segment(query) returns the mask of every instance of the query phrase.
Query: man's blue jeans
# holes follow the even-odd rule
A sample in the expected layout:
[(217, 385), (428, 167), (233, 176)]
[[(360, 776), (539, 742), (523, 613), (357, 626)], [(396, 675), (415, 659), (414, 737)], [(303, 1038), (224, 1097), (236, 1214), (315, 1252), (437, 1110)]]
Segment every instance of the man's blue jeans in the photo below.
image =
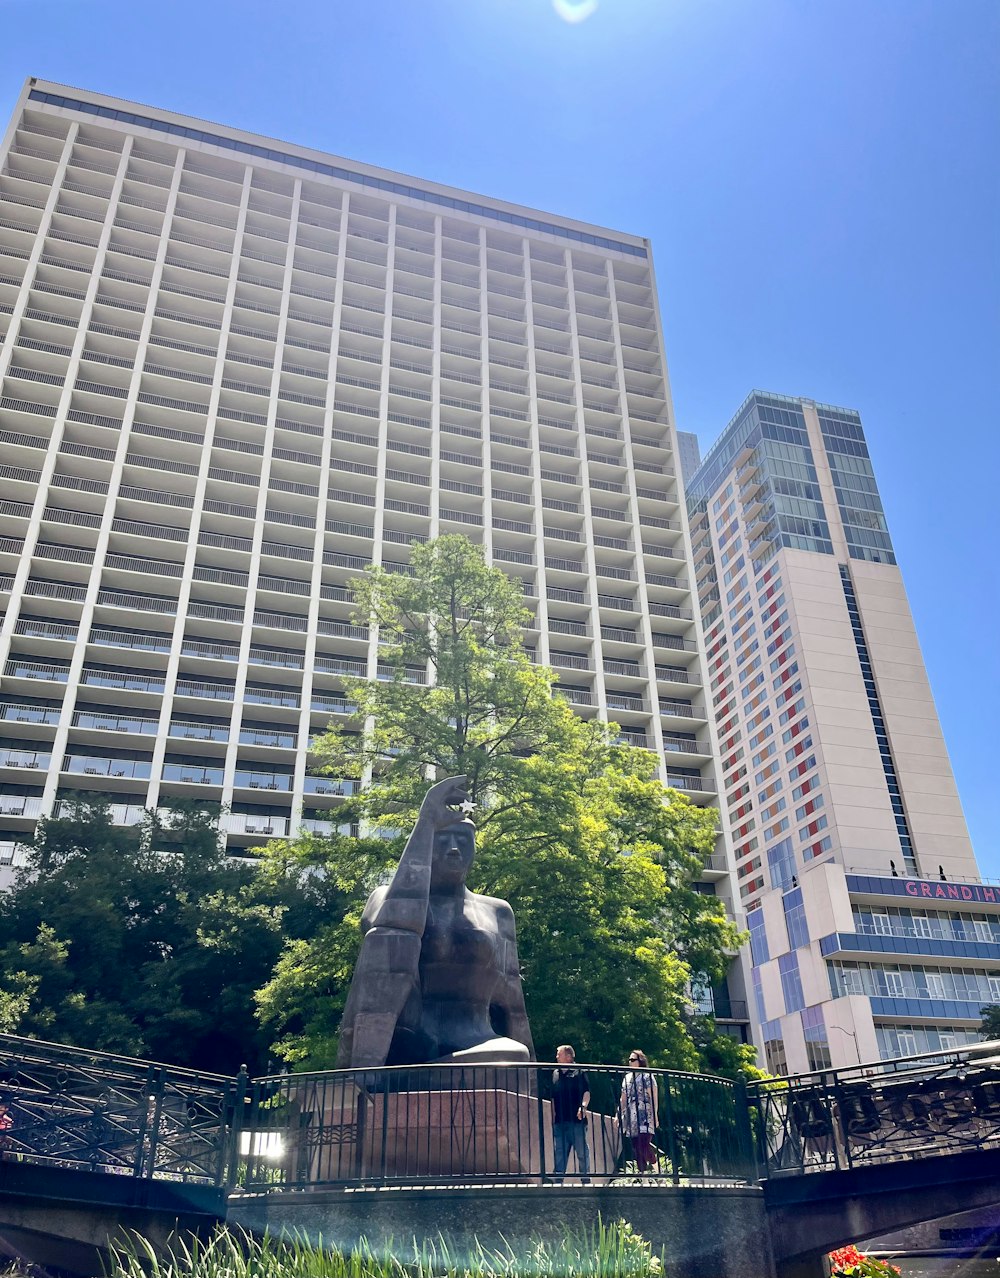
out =
[(575, 1151), (579, 1175), (589, 1176), (589, 1151), (587, 1143), (587, 1124), (583, 1122), (554, 1122), (554, 1173), (559, 1176), (565, 1175), (570, 1150)]

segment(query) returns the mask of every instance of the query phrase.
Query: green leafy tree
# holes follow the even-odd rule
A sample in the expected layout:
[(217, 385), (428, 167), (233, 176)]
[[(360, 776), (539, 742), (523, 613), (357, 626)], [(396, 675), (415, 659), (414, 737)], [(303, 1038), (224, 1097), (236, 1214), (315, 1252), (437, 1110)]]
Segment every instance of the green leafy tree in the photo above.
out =
[(617, 745), (610, 730), (578, 721), (577, 748), (539, 757), (523, 791), (513, 793), (493, 820), (485, 820), (474, 870), (477, 885), (509, 898), (517, 916), (526, 999), (536, 1041), (552, 1050), (560, 1041), (572, 1040), (582, 1058), (619, 1061), (638, 1045), (656, 1062), (678, 1068), (696, 1068), (702, 1063), (694, 1026), (702, 1043), (714, 1038), (714, 1027), (695, 1016), (690, 994), (693, 981), (722, 981), (739, 937), (718, 900), (693, 890), (706, 855), (714, 845), (714, 814), (692, 804), (654, 779), (654, 759), (647, 751)]
[(1000, 1040), (1000, 1005), (990, 1004), (981, 1008), (981, 1023), (979, 1030), (981, 1038), (986, 1041), (993, 1041)]
[(522, 643), (522, 628), (532, 620), (519, 589), (503, 572), (486, 566), (481, 549), (460, 535), (446, 535), (429, 544), (413, 545), (412, 576), (396, 575), (376, 566), (354, 584), (359, 622), (378, 627), (381, 663), (392, 670), (391, 680), (348, 679), (347, 694), (357, 708), (356, 724), (367, 725), (362, 733), (333, 729), (313, 745), (328, 771), (359, 778), (374, 770), (378, 780), (365, 794), (361, 811), (370, 818), (389, 814), (409, 820), (415, 816), (430, 773), (468, 776), (472, 801), (481, 804), (510, 792), (530, 770), (532, 756), (558, 747), (572, 736), (574, 717), (564, 701), (552, 701), (553, 674), (533, 663)]
[(17, 1034), (24, 1019), (30, 1010), (33, 997), (37, 994), (40, 978), (14, 962), (10, 966), (9, 970), (5, 967), (0, 990), (0, 1033), (9, 1034)]
[[(389, 681), (351, 680), (347, 693), (358, 709), (352, 723), (324, 734), (313, 746), (327, 773), (369, 782), (346, 814), (375, 826), (408, 828), (431, 778), (465, 774), (475, 803), (479, 850), (469, 886), (508, 898), (515, 909), (526, 998), (537, 1046), (550, 1056), (559, 1042), (572, 1038), (582, 1059), (621, 1060), (638, 1043), (660, 1064), (693, 1069), (710, 1058), (715, 1023), (695, 1016), (689, 993), (693, 980), (720, 981), (741, 938), (718, 901), (693, 890), (706, 856), (713, 848), (715, 817), (658, 782), (651, 754), (620, 743), (614, 727), (580, 718), (559, 694), (553, 673), (533, 663), (521, 640), (528, 617), (520, 590), (502, 571), (486, 566), (481, 549), (457, 535), (413, 548), (412, 577), (374, 569), (357, 586), (358, 622), (378, 626), (381, 661), (393, 671)], [(398, 857), (402, 840), (359, 841), (340, 836), (307, 844), (323, 875), (340, 876), (346, 855), (354, 908), (316, 937), (287, 945), (272, 980), (257, 996), (262, 1019), (285, 1059), (313, 1067), (328, 1066), (358, 942), (356, 924), (368, 890)], [(712, 1058), (735, 1070), (740, 1067), (722, 1047)]]
[(0, 920), (6, 940), (0, 955), (0, 1011), (19, 1032), (103, 1050), (146, 1056), (204, 1069), (233, 1073), (243, 1061), (260, 1070), (266, 1063), (266, 1044), (254, 1016), (253, 992), (266, 980), (283, 946), (283, 918), (301, 893), (294, 882), (259, 877), (253, 865), (228, 858), (220, 848), (214, 813), (193, 806), (180, 808), (166, 823), (149, 814), (140, 827), (115, 827), (106, 806), (81, 802), (68, 816), (41, 822), (28, 860), (13, 889), (0, 900)]

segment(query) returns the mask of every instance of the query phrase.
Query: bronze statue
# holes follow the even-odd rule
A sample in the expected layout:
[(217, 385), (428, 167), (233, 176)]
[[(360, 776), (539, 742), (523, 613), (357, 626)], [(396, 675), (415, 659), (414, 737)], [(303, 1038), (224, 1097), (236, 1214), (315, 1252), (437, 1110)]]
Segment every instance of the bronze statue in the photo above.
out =
[(508, 902), (471, 892), (465, 883), (475, 853), (475, 825), (459, 813), (469, 809), (466, 776), (457, 776), (437, 783), (425, 795), (417, 820), (390, 883), (370, 894), (361, 923), (363, 939), (341, 1027), (337, 1066), (358, 1068), (425, 1063), (463, 1063), (524, 1062), (535, 1058), (522, 992), (513, 914)]

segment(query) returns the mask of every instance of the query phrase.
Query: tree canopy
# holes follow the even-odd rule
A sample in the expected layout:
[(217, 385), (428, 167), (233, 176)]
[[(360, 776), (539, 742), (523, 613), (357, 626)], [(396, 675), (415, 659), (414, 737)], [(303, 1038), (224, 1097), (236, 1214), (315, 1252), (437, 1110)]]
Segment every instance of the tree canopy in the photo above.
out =
[[(481, 549), (460, 536), (446, 536), (414, 548), (412, 577), (374, 569), (357, 586), (358, 622), (379, 626), (380, 660), (392, 679), (349, 683), (356, 716), (314, 742), (315, 753), (330, 773), (368, 779), (352, 813), (370, 825), (407, 828), (431, 779), (465, 773), (475, 802), (478, 850), (469, 887), (507, 898), (514, 907), (527, 1005), (538, 1050), (551, 1054), (560, 1041), (573, 1040), (579, 1059), (617, 1060), (638, 1044), (659, 1064), (692, 1069), (709, 1059), (738, 1065), (752, 1060), (752, 1052), (711, 1046), (718, 1037), (712, 1023), (694, 1015), (691, 982), (721, 981), (741, 938), (718, 900), (693, 888), (714, 842), (716, 816), (659, 783), (652, 754), (621, 742), (615, 726), (580, 718), (561, 696), (552, 672), (533, 663), (521, 640), (528, 620), (519, 584), (485, 563)], [(279, 1050), (291, 1061), (319, 1067), (332, 1062), (331, 1048), (358, 941), (356, 910), (321, 935), (286, 946), (274, 978), (258, 997), (264, 1024), (280, 1035)], [(336, 873), (350, 841), (340, 836), (328, 842), (309, 840), (309, 855), (325, 858), (326, 872)], [(357, 887), (397, 859), (402, 841), (384, 839), (378, 867), (355, 865)]]
[(412, 575), (399, 575), (375, 566), (354, 583), (358, 622), (378, 628), (381, 665), (393, 674), (386, 680), (348, 679), (347, 694), (358, 710), (349, 729), (333, 728), (313, 745), (328, 770), (359, 778), (374, 769), (375, 779), (364, 795), (363, 812), (370, 818), (390, 814), (399, 818), (415, 816), (431, 770), (441, 776), (466, 774), (473, 802), (483, 805), (512, 790), (531, 769), (533, 756), (557, 747), (572, 732), (573, 716), (564, 702), (552, 700), (553, 674), (533, 663), (523, 644), (522, 628), (532, 620), (518, 585), (501, 571), (485, 565), (481, 548), (460, 535), (446, 535), (431, 543), (413, 546)]
[(139, 827), (114, 826), (105, 804), (80, 801), (68, 815), (42, 821), (13, 889), (0, 898), (0, 920), (5, 940), (0, 953), (0, 1016), (5, 1030), (113, 1052), (143, 1056), (230, 1074), (243, 1063), (262, 1070), (267, 1062), (267, 1043), (254, 1017), (253, 992), (268, 979), (285, 941), (286, 915), (297, 915), (297, 924), (308, 927), (309, 902), (300, 883), (263, 878), (252, 864), (227, 857), (220, 848), (215, 812), (182, 805), (164, 822), (150, 813)]
[(990, 1004), (981, 1008), (981, 1023), (979, 1029), (979, 1034), (983, 1040), (992, 1042), (1000, 1039), (1000, 1005)]

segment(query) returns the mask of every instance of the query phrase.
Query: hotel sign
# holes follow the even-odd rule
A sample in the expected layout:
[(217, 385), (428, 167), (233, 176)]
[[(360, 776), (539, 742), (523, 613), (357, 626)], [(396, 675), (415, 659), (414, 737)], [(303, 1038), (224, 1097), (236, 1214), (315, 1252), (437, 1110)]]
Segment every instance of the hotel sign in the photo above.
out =
[(905, 896), (915, 900), (930, 902), (952, 902), (1000, 905), (1000, 886), (989, 886), (982, 884), (957, 883), (943, 880), (923, 880), (904, 878), (849, 874), (846, 879), (849, 892), (877, 895)]
[(933, 882), (913, 880), (904, 880), (904, 891), (909, 896), (938, 900), (954, 900), (978, 902), (1000, 903), (1000, 895), (998, 889), (977, 884), (957, 884), (943, 881)]

